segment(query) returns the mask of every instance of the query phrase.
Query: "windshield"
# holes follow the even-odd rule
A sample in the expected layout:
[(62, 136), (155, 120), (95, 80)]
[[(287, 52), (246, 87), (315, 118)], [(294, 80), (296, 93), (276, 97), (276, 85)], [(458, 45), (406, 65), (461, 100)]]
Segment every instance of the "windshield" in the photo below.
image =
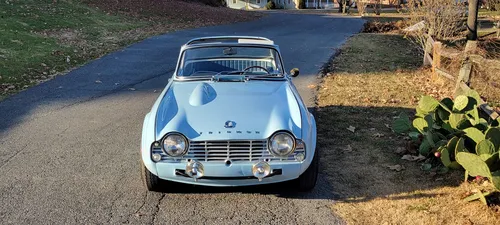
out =
[(178, 76), (186, 77), (191, 76), (208, 76), (229, 74), (252, 75), (282, 75), (281, 60), (277, 51), (273, 48), (259, 47), (204, 47), (185, 50), (181, 59), (177, 75)]

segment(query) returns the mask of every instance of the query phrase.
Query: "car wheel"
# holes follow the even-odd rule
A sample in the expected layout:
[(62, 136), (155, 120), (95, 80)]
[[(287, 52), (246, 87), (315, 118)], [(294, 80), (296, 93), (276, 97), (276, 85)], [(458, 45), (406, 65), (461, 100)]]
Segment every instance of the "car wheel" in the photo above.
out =
[(142, 179), (145, 185), (149, 191), (158, 191), (160, 186), (160, 183), (161, 179), (157, 176), (153, 174), (146, 168), (142, 162), (141, 163), (141, 173)]
[(316, 185), (319, 168), (319, 153), (320, 152), (316, 151), (313, 159), (307, 170), (302, 174), (301, 174), (297, 180), (298, 186), (297, 186), (299, 191), (303, 191), (304, 192), (312, 190), (315, 186)]

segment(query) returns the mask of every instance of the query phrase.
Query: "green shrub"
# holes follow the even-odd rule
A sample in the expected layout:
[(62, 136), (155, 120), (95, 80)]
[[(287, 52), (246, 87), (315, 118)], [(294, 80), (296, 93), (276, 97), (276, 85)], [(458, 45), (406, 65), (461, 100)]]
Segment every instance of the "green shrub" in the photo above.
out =
[(268, 1), (265, 7), (267, 10), (276, 9), (276, 4), (272, 1)]
[[(493, 120), (489, 119), (489, 121), (480, 117), (478, 109), (479, 96), (476, 91), (471, 91), (468, 96), (464, 95), (457, 96), (454, 101), (449, 98), (438, 101), (430, 96), (423, 96), (420, 100), (416, 112), (415, 118), (411, 123), (408, 116), (404, 114), (394, 121), (393, 130), (397, 133), (407, 133), (413, 141), (419, 143), (419, 153), (424, 156), (434, 155), (439, 158), (444, 166), (451, 169), (465, 168), (466, 172), (466, 178), (470, 176), (474, 177), (478, 176), (486, 178), (492, 183), (497, 192), (500, 190), (500, 129), (499, 125), (500, 119)], [(467, 200), (484, 199), (484, 193)]]

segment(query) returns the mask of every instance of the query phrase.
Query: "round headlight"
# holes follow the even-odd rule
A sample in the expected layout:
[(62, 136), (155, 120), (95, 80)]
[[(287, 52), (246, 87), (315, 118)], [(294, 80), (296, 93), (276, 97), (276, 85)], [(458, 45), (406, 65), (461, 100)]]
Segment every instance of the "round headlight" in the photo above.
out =
[(167, 134), (164, 138), (162, 144), (163, 149), (166, 154), (170, 156), (175, 157), (184, 155), (187, 151), (188, 147), (187, 139), (183, 136), (179, 134), (175, 133), (171, 134)]
[(274, 155), (282, 157), (291, 154), (295, 149), (295, 139), (293, 136), (288, 133), (284, 132), (280, 132), (275, 134), (270, 138), (270, 142), (269, 146), (270, 150)]

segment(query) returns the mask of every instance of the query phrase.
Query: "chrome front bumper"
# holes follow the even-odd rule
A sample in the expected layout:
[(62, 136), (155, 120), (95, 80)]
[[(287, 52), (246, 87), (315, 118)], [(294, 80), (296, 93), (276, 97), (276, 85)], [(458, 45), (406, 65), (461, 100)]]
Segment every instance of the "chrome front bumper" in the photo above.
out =
[(268, 162), (271, 168), (271, 173), (260, 181), (252, 173), (252, 167), (257, 162), (240, 161), (234, 162), (229, 166), (228, 166), (222, 162), (202, 162), (204, 169), (204, 176), (198, 179), (187, 176), (185, 171), (187, 162), (183, 161), (177, 162), (162, 162), (156, 163), (157, 175), (159, 178), (170, 181), (191, 184), (209, 186), (218, 186), (222, 187), (227, 186), (241, 186), (265, 184), (281, 182), (296, 179), (306, 170), (309, 164), (304, 162), (290, 161), (272, 161)]

